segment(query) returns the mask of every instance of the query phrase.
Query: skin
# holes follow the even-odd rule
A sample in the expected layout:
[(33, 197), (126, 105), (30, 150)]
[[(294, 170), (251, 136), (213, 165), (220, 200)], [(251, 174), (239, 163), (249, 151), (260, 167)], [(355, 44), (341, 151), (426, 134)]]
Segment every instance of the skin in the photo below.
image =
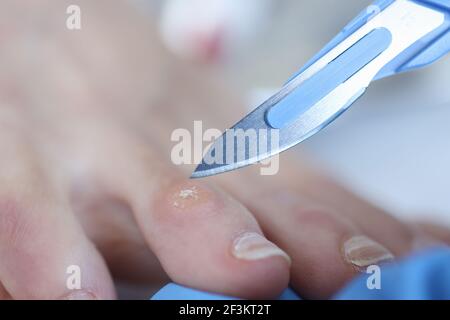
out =
[[(308, 165), (306, 160), (288, 152), (282, 156), (280, 173), (275, 176), (259, 176), (257, 166), (203, 180), (188, 180), (190, 168), (174, 167), (170, 160), (170, 133), (177, 128), (191, 128), (193, 120), (202, 119), (205, 127), (223, 128), (245, 114), (241, 103), (211, 72), (183, 64), (172, 57), (160, 45), (152, 24), (124, 1), (79, 1), (83, 16), (83, 30), (70, 33), (64, 26), (66, 1), (15, 1), (3, 0), (0, 9), (0, 71), (0, 151), (0, 299), (116, 298), (115, 284), (124, 282), (156, 287), (170, 280), (192, 287), (247, 298), (273, 298), (290, 284), (305, 298), (328, 298), (358, 273), (343, 259), (341, 251), (342, 241), (354, 235), (365, 235), (386, 247), (398, 258), (413, 250), (414, 240), (420, 235), (450, 243), (448, 230), (425, 223), (413, 228), (358, 198)], [(230, 253), (234, 239), (244, 232), (263, 234), (291, 257), (292, 264), (279, 255), (257, 260), (240, 260)], [(83, 291), (74, 293), (66, 288), (66, 267), (78, 264), (82, 270)], [(197, 197), (180, 198), (180, 191), (195, 188)]]

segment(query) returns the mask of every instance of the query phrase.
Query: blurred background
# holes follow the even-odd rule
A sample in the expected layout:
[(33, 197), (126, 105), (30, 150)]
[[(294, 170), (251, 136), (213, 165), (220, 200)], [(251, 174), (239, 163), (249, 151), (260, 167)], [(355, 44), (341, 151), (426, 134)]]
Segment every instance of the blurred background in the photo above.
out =
[[(426, 216), (450, 225), (450, 112), (450, 56), (427, 68), (375, 82), (362, 99), (332, 125), (295, 149), (306, 150), (330, 173), (355, 192), (401, 217), (419, 218)], [(159, 22), (160, 34), (168, 48), (181, 57), (195, 64), (203, 64), (215, 69), (237, 90), (249, 97), (249, 109), (257, 106), (259, 101), (275, 90), (320, 49), (358, 13), (372, 2), (363, 0), (320, 0), (314, 1), (284, 0), (170, 0), (166, 1), (150, 0), (134, 0), (150, 15), (155, 15)]]

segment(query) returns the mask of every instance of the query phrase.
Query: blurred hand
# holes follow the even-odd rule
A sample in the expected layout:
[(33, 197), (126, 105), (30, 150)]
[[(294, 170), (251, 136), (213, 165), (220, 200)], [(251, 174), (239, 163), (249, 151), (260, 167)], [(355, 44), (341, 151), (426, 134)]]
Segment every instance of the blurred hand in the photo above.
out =
[[(150, 23), (123, 1), (80, 1), (83, 20), (82, 31), (69, 31), (65, 27), (67, 1), (10, 1), (0, 4), (0, 71), (0, 297), (19, 299), (109, 299), (117, 297), (112, 279), (144, 285), (161, 285), (169, 277), (176, 282), (197, 288), (241, 297), (258, 298), (274, 297), (290, 284), (305, 298), (327, 298), (368, 265), (387, 261), (409, 253), (418, 241), (437, 234), (444, 240), (449, 231), (427, 227), (425, 234), (357, 198), (310, 168), (301, 159), (289, 159), (292, 153), (283, 155), (280, 174), (270, 177), (259, 176), (254, 167), (210, 179), (190, 181), (182, 170), (173, 166), (170, 160), (170, 133), (176, 128), (191, 128), (193, 120), (203, 119), (205, 126), (223, 128), (244, 114), (239, 102), (208, 74), (178, 63), (162, 49)], [(67, 268), (72, 265), (80, 266), (82, 289), (73, 291), (66, 286)]]

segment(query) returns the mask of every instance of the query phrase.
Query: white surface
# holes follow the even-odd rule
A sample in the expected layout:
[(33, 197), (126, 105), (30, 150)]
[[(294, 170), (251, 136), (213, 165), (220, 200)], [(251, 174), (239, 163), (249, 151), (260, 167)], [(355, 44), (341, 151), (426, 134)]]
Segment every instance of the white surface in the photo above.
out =
[(161, 14), (160, 27), (162, 38), (167, 47), (182, 57), (197, 60), (219, 59), (232, 53), (245, 45), (251, 37), (263, 30), (267, 19), (273, 4), (273, 0), (188, 0), (168, 0), (163, 3)]

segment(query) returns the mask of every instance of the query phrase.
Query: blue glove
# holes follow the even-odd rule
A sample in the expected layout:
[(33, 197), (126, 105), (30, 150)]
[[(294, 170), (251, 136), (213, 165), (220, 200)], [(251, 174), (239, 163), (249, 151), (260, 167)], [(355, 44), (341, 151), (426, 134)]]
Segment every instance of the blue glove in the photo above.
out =
[[(239, 300), (239, 299), (218, 294), (201, 291), (189, 288), (172, 283), (166, 285), (151, 298), (153, 300)], [(278, 299), (281, 300), (298, 300), (300, 299), (296, 293), (290, 289), (286, 289), (283, 293)]]

